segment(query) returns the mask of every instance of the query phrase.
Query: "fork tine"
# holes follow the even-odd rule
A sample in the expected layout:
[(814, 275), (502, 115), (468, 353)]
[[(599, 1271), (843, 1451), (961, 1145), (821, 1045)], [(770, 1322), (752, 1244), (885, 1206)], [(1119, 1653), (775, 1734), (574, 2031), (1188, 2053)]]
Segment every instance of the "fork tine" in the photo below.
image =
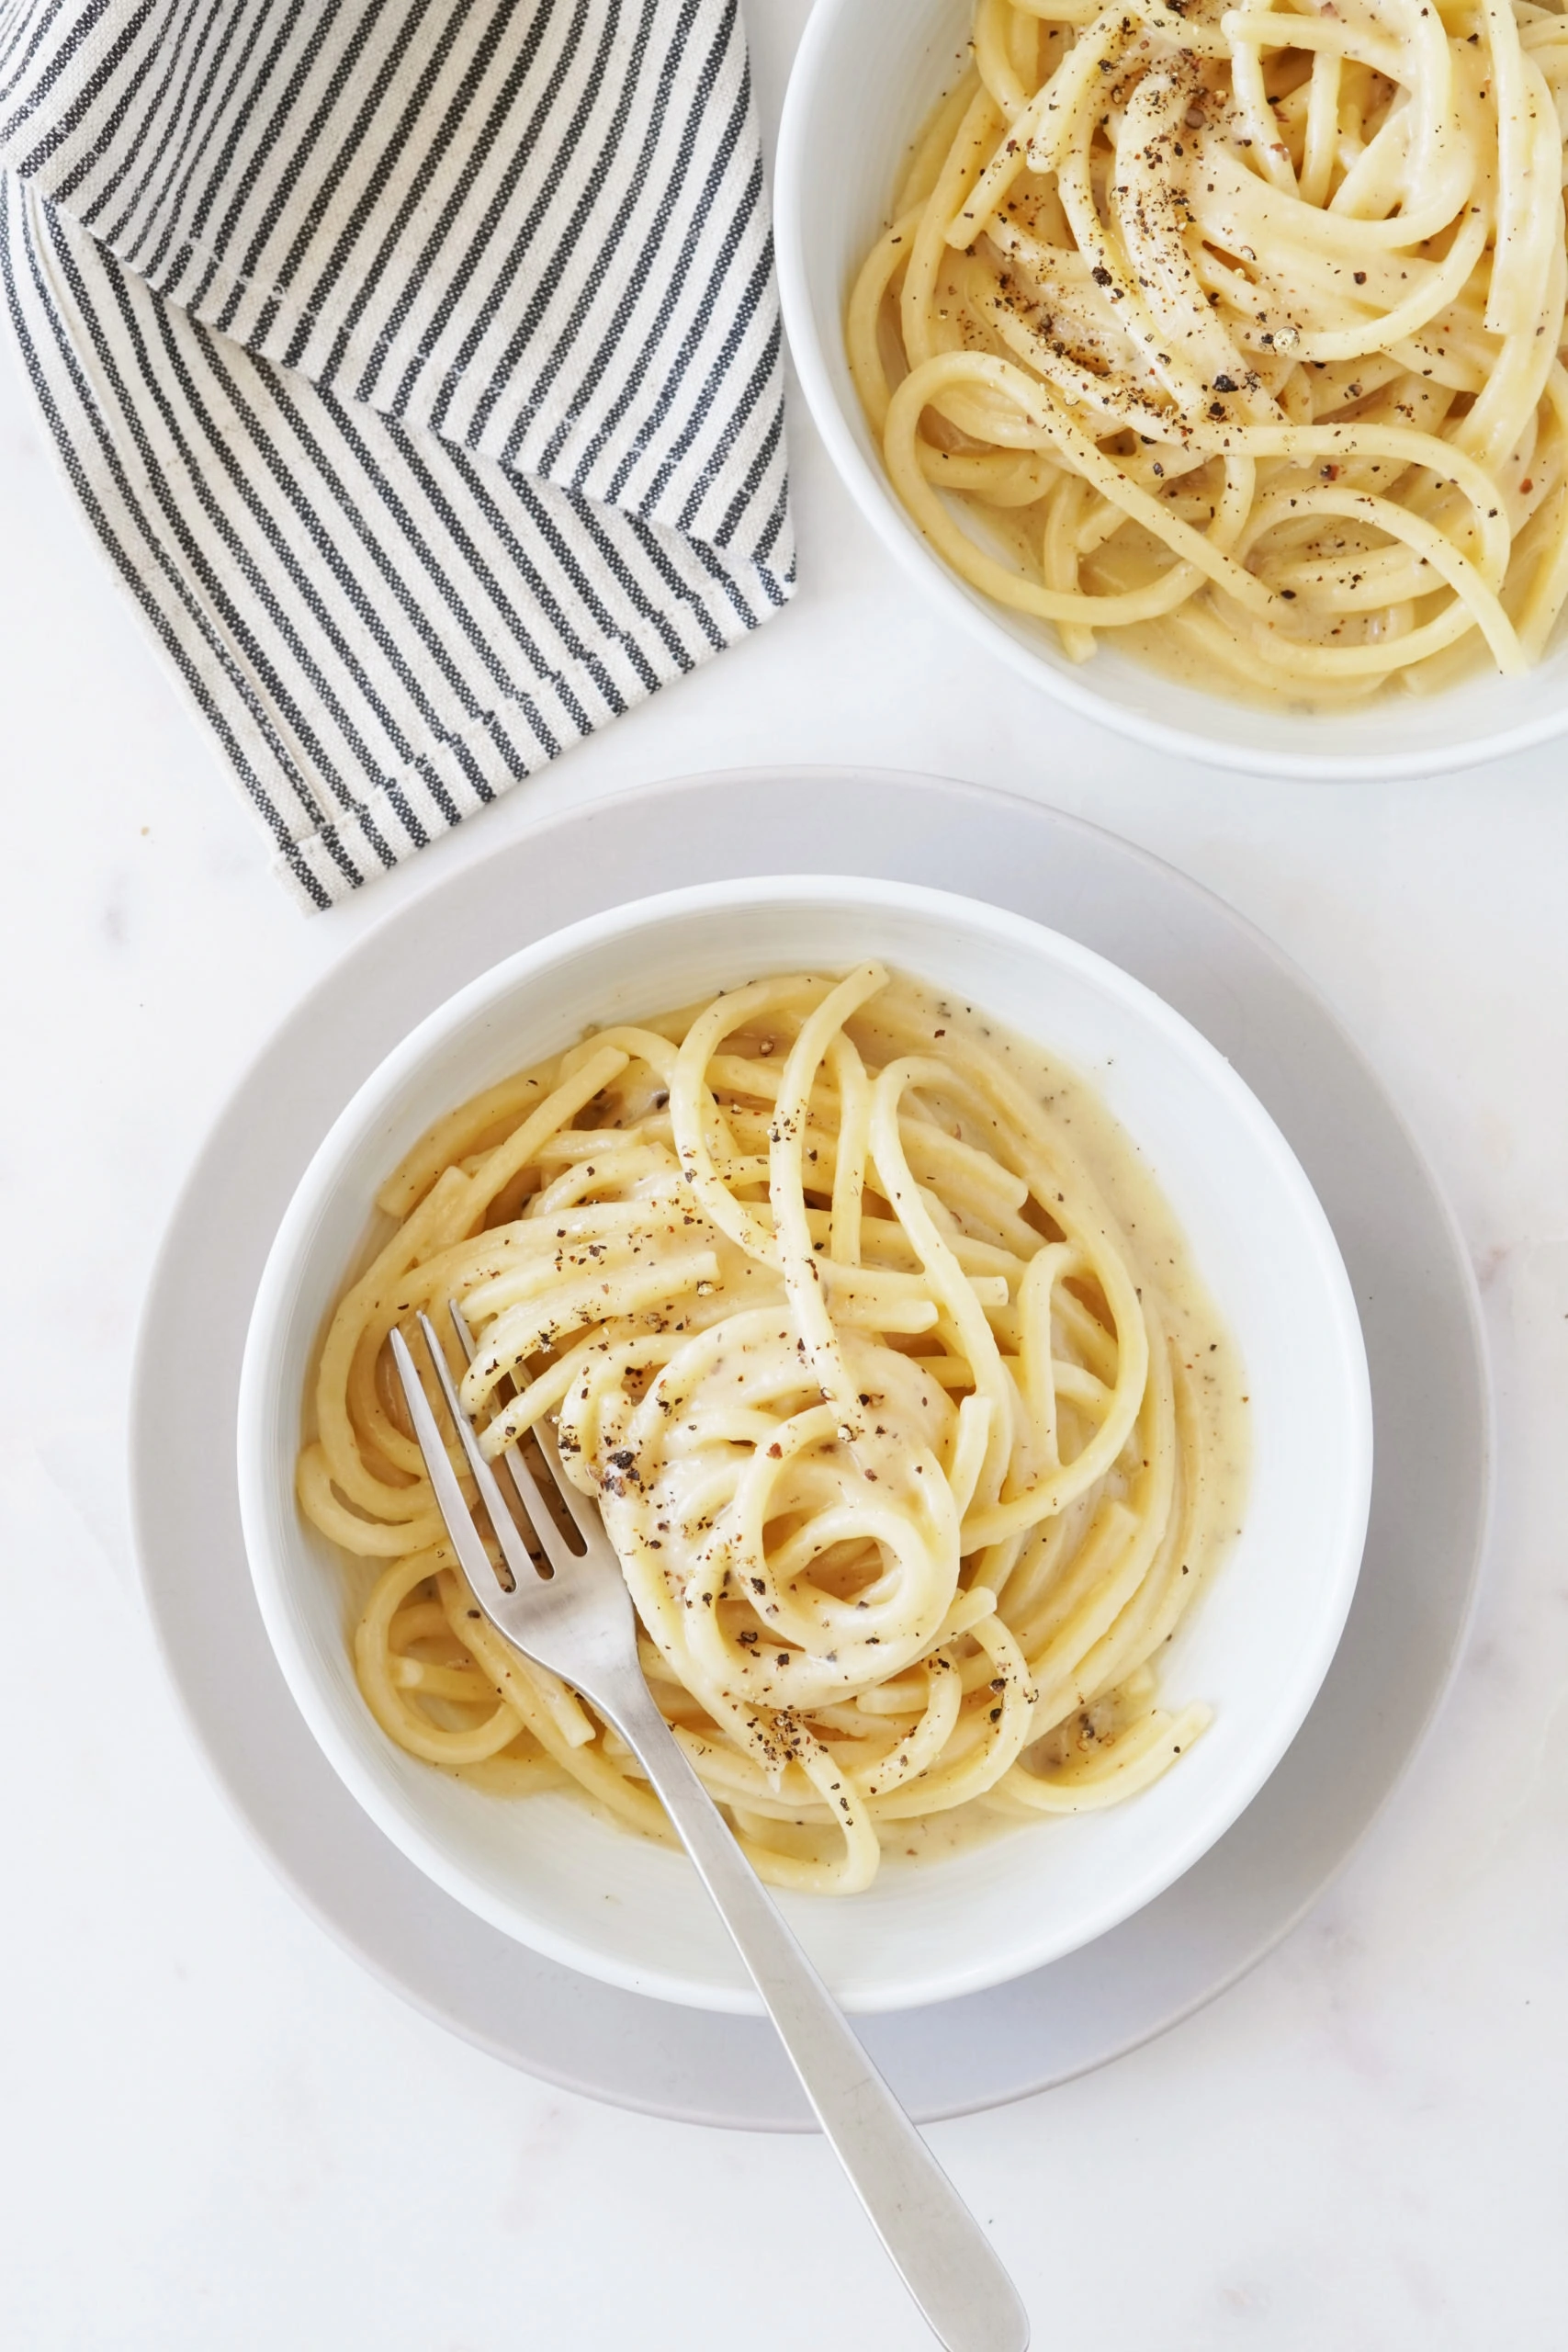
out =
[(440, 1514), (469, 1585), (478, 1596), (496, 1588), (498, 1579), (467, 1504), (410, 1351), (400, 1331), (394, 1326), (389, 1335), (393, 1356), (406, 1399), (415, 1436), (431, 1479)]
[[(515, 1521), (506, 1504), (491, 1466), (481, 1452), (474, 1428), (457, 1393), (434, 1331), (426, 1315), (418, 1316), (437, 1376), (506, 1563), (521, 1590), (537, 1581), (537, 1574)], [(525, 1469), (522, 1498), (536, 1540), (558, 1574), (569, 1570), (576, 1557), (565, 1544)]]
[(577, 1487), (568, 1476), (561, 1460), (557, 1439), (541, 1422), (535, 1424), (533, 1432), (540, 1453), (550, 1471), (556, 1486), (580, 1531), (588, 1542), (604, 1538), (604, 1521), (597, 1505)]
[[(604, 1538), (603, 1522), (595, 1504), (569, 1479), (561, 1464), (556, 1442), (542, 1419), (534, 1424), (532, 1432), (557, 1489), (586, 1543), (592, 1544)], [(531, 1520), (543, 1500), (517, 1443), (506, 1446), (501, 1457), (504, 1461)], [(457, 1300), (448, 1300), (448, 1311), (467, 1361), (471, 1362), (477, 1349), (462, 1310)]]

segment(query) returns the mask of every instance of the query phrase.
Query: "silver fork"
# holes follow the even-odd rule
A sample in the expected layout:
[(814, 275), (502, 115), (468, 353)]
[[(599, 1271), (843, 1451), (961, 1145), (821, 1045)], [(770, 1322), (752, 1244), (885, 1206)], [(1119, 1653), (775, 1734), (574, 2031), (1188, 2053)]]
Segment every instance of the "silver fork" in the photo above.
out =
[[(435, 1334), (423, 1314), (419, 1318), (437, 1377), (514, 1587), (505, 1590), (475, 1527), (406, 1342), (395, 1327), (390, 1340), (411, 1417), (446, 1525), (476, 1600), (498, 1630), (522, 1652), (570, 1683), (611, 1723), (638, 1758), (754, 1981), (818, 2119), (896, 2268), (936, 2337), (948, 2352), (1026, 2352), (1030, 2328), (1023, 2304), (987, 2238), (865, 2052), (736, 1842), (654, 1702), (639, 1663), (630, 1594), (595, 1506), (565, 1477), (551, 1437), (540, 1422), (533, 1434), (585, 1548), (579, 1555), (562, 1536), (517, 1446), (502, 1455), (534, 1536), (554, 1573), (541, 1577), (458, 1395)], [(449, 1307), (466, 1356), (473, 1346), (458, 1307)]]

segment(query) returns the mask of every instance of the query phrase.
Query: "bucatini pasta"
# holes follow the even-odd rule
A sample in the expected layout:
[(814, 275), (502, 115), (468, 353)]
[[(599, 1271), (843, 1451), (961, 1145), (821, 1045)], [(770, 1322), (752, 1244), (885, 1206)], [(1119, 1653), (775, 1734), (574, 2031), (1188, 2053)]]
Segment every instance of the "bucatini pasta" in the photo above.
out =
[(853, 1893), (872, 1881), (882, 1857), (949, 1842), (955, 1829), (1111, 1804), (1169, 1768), (1208, 1721), (1201, 1694), (1164, 1706), (1156, 1668), (1169, 1637), (1234, 1525), (1240, 1494), (1239, 1370), (1138, 1156), (1083, 1081), (938, 992), (867, 964), (842, 978), (763, 978), (671, 1016), (605, 1029), (452, 1112), (414, 1148), (378, 1196), (396, 1227), (336, 1307), (321, 1356), (299, 1494), (314, 1524), (365, 1565), (355, 1651), (362, 1691), (387, 1735), (417, 1757), (504, 1792), (565, 1785), (629, 1828), (668, 1834), (634, 1757), (565, 1685), (513, 1651), (478, 1611), (445, 1538), (389, 1360), (389, 1332), (460, 1300), (477, 1343), (463, 1391), (492, 1456), (547, 1415), (571, 1476), (598, 1501), (638, 1611), (640, 1653), (655, 1696), (761, 1871), (777, 1883)]
[(1427, 692), (1483, 660), (1512, 674), (1541, 657), (1568, 596), (1568, 377), (1563, 368), (1568, 17), (1531, 0), (1328, 0), (1224, 7), (1213, 0), (978, 0), (971, 67), (928, 126), (852, 295), (846, 331), (853, 375), (897, 491), (937, 551), (976, 588), (1052, 625), (1071, 659), (1089, 659), (1103, 631), (1159, 665), (1247, 698), (1336, 707), (1397, 684)]

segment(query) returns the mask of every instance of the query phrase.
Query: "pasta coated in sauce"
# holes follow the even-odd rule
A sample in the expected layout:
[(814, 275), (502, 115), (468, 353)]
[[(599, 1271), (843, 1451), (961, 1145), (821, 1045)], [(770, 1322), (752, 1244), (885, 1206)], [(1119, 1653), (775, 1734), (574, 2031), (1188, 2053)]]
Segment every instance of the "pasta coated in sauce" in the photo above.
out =
[(1235, 1363), (1134, 1151), (1083, 1083), (937, 992), (868, 964), (838, 979), (809, 973), (761, 979), (671, 1016), (606, 1029), (454, 1112), (416, 1146), (379, 1195), (397, 1227), (339, 1305), (323, 1346), (299, 1492), (310, 1518), (371, 1572), (355, 1639), (360, 1686), (386, 1733), (416, 1756), (504, 1791), (571, 1783), (599, 1811), (649, 1836), (669, 1834), (634, 1758), (570, 1689), (513, 1650), (479, 1612), (446, 1541), (389, 1361), (389, 1331), (458, 1298), (477, 1341), (463, 1392), (492, 1455), (548, 1415), (570, 1476), (598, 1501), (638, 1611), (640, 1653), (655, 1696), (761, 1871), (776, 1883), (851, 1893), (869, 1884), (882, 1860), (967, 1826), (1114, 1803), (1166, 1770), (1208, 1721), (1202, 1701), (1163, 1706), (1154, 1665), (1235, 1521)]
[(1568, 376), (1563, 369), (1568, 17), (1526, 0), (1336, 0), (1223, 7), (1214, 1), (978, 0), (972, 67), (931, 122), (852, 297), (846, 331), (852, 372), (897, 492), (940, 555), (987, 595), (1052, 624), (1068, 657), (1089, 659), (1104, 630), (1156, 664), (1248, 700), (1342, 707), (1389, 684), (1429, 692), (1483, 661), (1513, 674), (1541, 658), (1568, 595)]

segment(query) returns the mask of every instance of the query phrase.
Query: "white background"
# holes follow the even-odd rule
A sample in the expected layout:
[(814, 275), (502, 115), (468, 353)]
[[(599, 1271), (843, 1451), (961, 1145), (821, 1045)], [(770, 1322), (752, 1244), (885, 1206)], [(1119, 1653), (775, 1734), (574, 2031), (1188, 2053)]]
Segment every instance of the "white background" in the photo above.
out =
[[(1298, 957), (1372, 1057), (1450, 1188), (1483, 1282), (1499, 1400), (1499, 1510), (1477, 1619), (1459, 1680), (1401, 1792), (1330, 1898), (1247, 1983), (1159, 2043), (1067, 2089), (933, 2132), (940, 2156), (993, 2231), (1032, 2305), (1038, 2346), (1284, 2352), (1546, 2352), (1568, 2339), (1563, 2063), (1568, 2054), (1568, 1590), (1561, 1475), (1568, 1449), (1568, 756), (1559, 748), (1457, 778), (1387, 786), (1280, 786), (1159, 761), (1061, 712), (931, 620), (855, 516), (796, 402), (791, 419), (803, 588), (783, 616), (341, 911), (305, 921), (267, 874), (264, 842), (175, 696), (55, 476), (26, 391), (0, 368), (0, 676), (3, 1268), (4, 1847), (0, 1872), (0, 2340), (23, 2347), (502, 2352), (521, 2345), (671, 2352), (914, 2352), (926, 2339), (818, 2143), (706, 2132), (604, 2109), (513, 2074), (400, 2006), (299, 1914), (207, 1782), (151, 1653), (126, 1549), (121, 1462), (127, 1373), (140, 1300), (169, 1205), (202, 1134), (247, 1058), (311, 981), (412, 889), (491, 850), (547, 812), (649, 777), (752, 763), (822, 761), (932, 769), (1040, 797), (1134, 838), (1214, 888)], [(807, 0), (750, 0), (754, 61), (770, 128)]]

